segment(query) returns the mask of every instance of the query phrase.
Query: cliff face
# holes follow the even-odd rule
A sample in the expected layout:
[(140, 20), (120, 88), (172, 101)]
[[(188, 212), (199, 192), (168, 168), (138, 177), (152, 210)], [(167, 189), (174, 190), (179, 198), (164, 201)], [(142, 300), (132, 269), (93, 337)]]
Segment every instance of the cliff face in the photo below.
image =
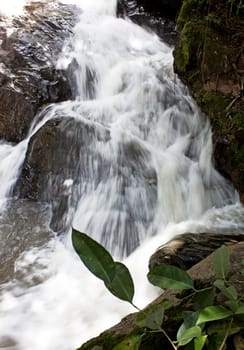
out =
[(244, 22), (243, 18), (244, 6), (241, 0), (230, 0), (226, 1), (216, 0), (184, 0), (177, 21), (180, 37), (179, 43), (174, 52), (175, 62), (175, 71), (188, 86), (199, 105), (209, 118), (213, 129), (214, 155), (216, 166), (220, 172), (232, 181), (239, 192), (242, 200), (244, 199), (244, 148), (243, 144), (244, 134), (243, 130), (244, 120), (244, 98), (243, 94), (244, 72)]

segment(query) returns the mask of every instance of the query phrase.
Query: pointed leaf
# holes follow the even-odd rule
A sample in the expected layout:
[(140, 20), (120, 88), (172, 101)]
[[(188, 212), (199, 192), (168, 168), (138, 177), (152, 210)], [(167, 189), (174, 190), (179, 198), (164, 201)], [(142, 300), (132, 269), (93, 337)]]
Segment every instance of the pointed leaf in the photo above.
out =
[(152, 269), (148, 274), (148, 278), (151, 283), (163, 289), (190, 289), (194, 288), (192, 279), (190, 277), (185, 271), (177, 267), (169, 265), (165, 265), (161, 266), (158, 266)]
[(214, 321), (226, 318), (231, 316), (234, 313), (222, 306), (209, 306), (200, 311), (197, 322), (198, 325), (205, 322)]
[(138, 350), (140, 346), (143, 335), (132, 335), (123, 340), (122, 342), (115, 346), (112, 350)]
[(179, 328), (177, 334), (177, 340), (181, 339), (185, 333), (187, 329), (189, 329), (195, 326), (198, 318), (199, 312), (194, 312), (188, 311), (183, 313), (184, 319), (184, 321)]
[(241, 326), (239, 322), (235, 322), (232, 318), (230, 319), (221, 320), (221, 322), (213, 322), (210, 324), (209, 325), (207, 331), (208, 335), (218, 334), (219, 335), (220, 335), (223, 339), (228, 331), (229, 336), (239, 332), (241, 328)]
[(230, 263), (229, 252), (227, 247), (223, 245), (214, 252), (212, 257), (212, 261), (213, 269), (216, 275), (220, 278), (221, 278), (225, 279), (230, 269)]
[(105, 282), (109, 283), (114, 277), (116, 269), (115, 268), (115, 264), (112, 257), (106, 249), (94, 240), (87, 235), (76, 230), (72, 228), (72, 240), (73, 246), (82, 261), (89, 270), (96, 276), (101, 279)]
[(235, 300), (229, 300), (224, 303), (231, 311), (235, 313), (237, 310), (239, 306), (239, 303)]
[(199, 338), (201, 335), (201, 328), (199, 326), (195, 326), (190, 328), (189, 328), (184, 331), (186, 332), (182, 332), (180, 337), (179, 338), (177, 334), (177, 339), (179, 346), (183, 346), (187, 344), (194, 338)]
[(224, 295), (228, 298), (231, 299), (236, 300), (238, 295), (237, 296), (237, 292), (234, 286), (226, 287), (224, 280), (217, 280), (214, 282), (214, 286), (216, 286), (222, 293)]
[(203, 336), (194, 339), (194, 350), (202, 350), (206, 342), (208, 336), (207, 335), (203, 335)]
[(238, 308), (235, 312), (236, 315), (243, 315), (244, 313), (244, 304), (242, 303), (241, 303)]
[(163, 322), (164, 314), (164, 306), (161, 304), (155, 304), (146, 309), (139, 313), (136, 323), (139, 327), (145, 327), (149, 328), (153, 330), (159, 330), (161, 327)]
[(214, 302), (216, 293), (216, 289), (215, 288), (212, 288), (198, 292), (194, 298), (195, 303), (201, 308), (207, 307), (208, 306), (212, 306)]
[(119, 262), (115, 262), (115, 274), (112, 280), (108, 283), (105, 282), (106, 287), (108, 288), (111, 293), (120, 299), (132, 303), (132, 302), (134, 295), (134, 285), (133, 280), (129, 271), (127, 267), (123, 264)]

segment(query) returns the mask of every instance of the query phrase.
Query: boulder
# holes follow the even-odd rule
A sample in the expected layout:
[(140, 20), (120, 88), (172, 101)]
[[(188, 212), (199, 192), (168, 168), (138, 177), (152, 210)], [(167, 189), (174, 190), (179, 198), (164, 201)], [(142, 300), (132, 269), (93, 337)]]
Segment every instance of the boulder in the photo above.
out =
[(149, 263), (149, 269), (162, 265), (167, 264), (176, 266), (182, 269), (187, 270), (197, 263), (205, 258), (222, 245), (232, 245), (238, 242), (244, 241), (244, 234), (240, 234), (232, 233), (228, 234), (224, 233), (222, 234), (203, 232), (205, 233), (185, 233), (177, 236), (173, 238), (173, 239), (157, 249), (157, 250), (151, 257)]
[[(34, 134), (30, 140), (24, 163), (21, 172), (14, 189), (14, 195), (19, 198), (23, 198), (50, 203), (52, 208), (52, 213), (51, 228), (58, 232), (62, 231), (71, 224), (65, 220), (70, 220), (68, 210), (77, 205), (79, 193), (78, 187), (83, 179), (87, 179), (86, 162), (88, 162), (93, 143), (106, 142), (109, 138), (109, 133), (106, 129), (102, 129), (97, 128), (93, 125), (80, 122), (68, 117), (56, 117), (49, 121)], [(93, 154), (92, 162), (97, 163), (99, 154)], [(101, 171), (100, 166), (98, 171)]]
[[(59, 113), (48, 121), (31, 137), (23, 165), (13, 193), (16, 197), (38, 201), (42, 201), (50, 204), (52, 209), (51, 228), (58, 233), (63, 232), (71, 226), (72, 212), (76, 207), (79, 199), (88, 192), (95, 190), (103, 178), (104, 190), (108, 188), (107, 179), (112, 178), (116, 183), (117, 195), (110, 198), (108, 211), (111, 212), (104, 227), (103, 238), (103, 245), (118, 245), (118, 233), (121, 229), (120, 224), (121, 217), (116, 214), (120, 211), (126, 227), (121, 236), (120, 245), (121, 250), (127, 255), (139, 245), (141, 232), (141, 226), (138, 227), (137, 222), (143, 223), (146, 229), (152, 222), (157, 202), (157, 175), (152, 165), (150, 152), (139, 143), (135, 141), (120, 142), (114, 149), (113, 142), (109, 143), (111, 138), (109, 129), (97, 123), (77, 119), (63, 115)], [(138, 189), (131, 200), (130, 195), (130, 185)], [(135, 200), (139, 205), (134, 205)]]
[(24, 15), (13, 19), (11, 25), (4, 17), (0, 18), (2, 25), (0, 29), (0, 59), (1, 63), (0, 76), (0, 138), (10, 142), (16, 143), (24, 139), (26, 136), (32, 121), (39, 108), (48, 103), (63, 101), (72, 97), (72, 91), (70, 85), (69, 77), (66, 72), (56, 69), (56, 62), (63, 46), (64, 40), (67, 39), (72, 32), (72, 27), (76, 20), (76, 16), (72, 7), (65, 5), (60, 5), (54, 8), (51, 4), (39, 2), (25, 7), (26, 11)]

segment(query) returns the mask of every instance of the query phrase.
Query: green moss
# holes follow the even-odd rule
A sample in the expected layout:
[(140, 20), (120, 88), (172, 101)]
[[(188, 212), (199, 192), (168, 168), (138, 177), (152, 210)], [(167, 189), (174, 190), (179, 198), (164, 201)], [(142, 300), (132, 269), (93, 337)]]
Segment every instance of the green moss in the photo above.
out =
[[(242, 106), (239, 107), (241, 108), (232, 108), (229, 113), (228, 111), (228, 116), (231, 121), (232, 128), (237, 130), (242, 129), (244, 129), (244, 113), (242, 109)], [(244, 161), (244, 158), (243, 159)]]
[(193, 19), (193, 18), (197, 20), (201, 18), (204, 13), (207, 13), (209, 0), (184, 0), (177, 21), (177, 23), (179, 30), (182, 30), (184, 26), (188, 21)]
[(179, 46), (175, 50), (174, 55), (175, 61), (175, 65), (180, 72), (186, 72), (189, 68), (193, 69), (196, 64), (198, 55), (201, 50), (202, 46), (202, 42), (203, 28), (200, 22), (190, 21), (185, 24), (183, 29), (181, 33), (181, 40)]
[(203, 65), (208, 68), (207, 69), (208, 73), (219, 73), (223, 72), (224, 68), (224, 65), (225, 51), (220, 43), (215, 39), (214, 34), (211, 30), (208, 30), (206, 34), (205, 39), (203, 45)]
[(206, 92), (202, 90), (197, 94), (196, 99), (198, 103), (201, 107), (204, 112), (209, 116), (212, 126), (217, 130), (221, 130), (226, 128), (226, 113), (224, 112), (227, 105), (227, 102), (223, 96), (217, 93), (213, 92)]

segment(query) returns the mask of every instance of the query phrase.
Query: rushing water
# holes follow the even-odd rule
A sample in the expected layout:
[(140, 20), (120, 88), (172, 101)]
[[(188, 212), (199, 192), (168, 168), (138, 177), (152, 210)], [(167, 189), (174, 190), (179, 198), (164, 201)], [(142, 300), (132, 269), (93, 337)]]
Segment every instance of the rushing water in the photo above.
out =
[[(74, 29), (73, 39), (64, 45), (63, 52), (57, 64), (58, 68), (76, 67), (75, 75), (76, 99), (49, 107), (41, 121), (37, 117), (26, 140), (15, 146), (1, 142), (0, 147), (0, 234), (1, 238), (0, 253), (1, 292), (0, 299), (0, 349), (17, 350), (63, 350), (74, 349), (86, 340), (118, 321), (122, 315), (132, 311), (131, 307), (108, 294), (102, 283), (88, 273), (75, 254), (70, 244), (70, 224), (100, 240), (118, 258), (123, 258), (132, 271), (136, 281), (136, 293), (135, 304), (141, 307), (159, 293), (146, 282), (147, 260), (157, 247), (177, 234), (187, 232), (240, 232), (243, 228), (243, 209), (238, 202), (238, 197), (232, 186), (214, 170), (211, 159), (212, 149), (210, 124), (200, 112), (186, 89), (173, 73), (172, 49), (160, 41), (156, 35), (137, 26), (128, 19), (116, 18), (116, 0), (71, 0), (65, 2), (76, 3), (81, 9), (80, 21)], [(69, 206), (65, 214), (64, 235), (57, 237), (49, 225), (53, 222), (53, 203), (33, 202), (11, 198), (11, 191), (18, 177), (30, 139), (47, 121), (59, 117), (73, 120), (77, 128), (91, 130), (92, 137), (83, 133), (84, 142), (81, 154), (77, 158), (77, 168), (74, 173), (62, 173), (59, 186), (67, 192)], [(0, 4), (1, 11), (10, 14), (9, 6)], [(43, 191), (49, 193), (48, 183)]]

